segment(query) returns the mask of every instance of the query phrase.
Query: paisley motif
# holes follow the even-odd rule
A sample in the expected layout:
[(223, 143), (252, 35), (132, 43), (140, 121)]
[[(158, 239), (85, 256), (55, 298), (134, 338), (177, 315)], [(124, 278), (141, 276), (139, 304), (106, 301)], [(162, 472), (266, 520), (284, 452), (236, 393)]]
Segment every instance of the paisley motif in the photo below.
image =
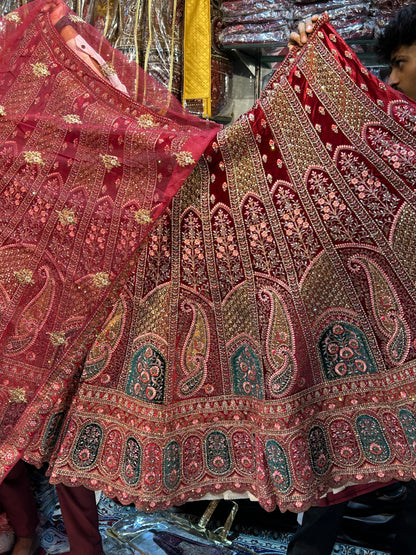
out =
[(64, 411), (60, 411), (53, 414), (48, 422), (42, 438), (42, 449), (44, 453), (48, 453), (52, 447), (53, 448), (57, 441), (63, 425), (65, 415)]
[(189, 329), (181, 353), (181, 366), (186, 373), (186, 377), (180, 380), (178, 386), (178, 392), (181, 397), (188, 397), (198, 392), (203, 385), (205, 381), (207, 373), (207, 362), (209, 355), (209, 342), (210, 344), (209, 329), (206, 315), (199, 304), (189, 301), (182, 304), (181, 308), (184, 313), (188, 313), (191, 317), (191, 322), (187, 329)]
[(119, 342), (124, 328), (126, 313), (126, 307), (124, 299), (121, 297), (115, 305), (95, 342), (90, 350), (83, 368), (83, 379), (90, 379), (96, 376), (103, 371), (110, 361), (111, 357)]
[(41, 290), (31, 298), (30, 302), (24, 307), (17, 321), (15, 328), (15, 332), (9, 339), (6, 348), (8, 354), (14, 356), (18, 355), (25, 351), (34, 343), (47, 320), (53, 303), (56, 288), (55, 281), (50, 274), (50, 269), (46, 267), (42, 267), (39, 271), (40, 275), (44, 280)]
[(296, 379), (297, 373), (297, 368), (295, 354), (295, 348), (294, 333), (290, 321), (286, 318), (287, 308), (275, 290), (267, 288), (259, 291), (258, 296), (259, 300), (264, 304), (268, 305), (268, 323), (265, 332), (265, 337), (264, 342), (266, 349), (265, 358), (271, 373), (267, 381), (268, 392), (274, 397), (278, 396), (286, 391)]
[(350, 259), (349, 266), (353, 272), (359, 272), (362, 268), (365, 273), (369, 288), (369, 303), (379, 330), (387, 339), (386, 351), (387, 355), (393, 364), (399, 364), (403, 362), (409, 351), (411, 338), (409, 332), (409, 327), (404, 317), (403, 309), (398, 297), (390, 281), (386, 275), (376, 263), (367, 257), (360, 255), (356, 255)]
[[(383, 415), (384, 429), (390, 437), (390, 441), (395, 449), (394, 451), (397, 458), (402, 462), (409, 461), (412, 457), (412, 452), (416, 444), (414, 445), (408, 441), (406, 435), (402, 429), (407, 426), (408, 419), (403, 415), (403, 419), (402, 426), (399, 418), (395, 414), (388, 412)], [(409, 443), (412, 447), (412, 450), (409, 446)]]

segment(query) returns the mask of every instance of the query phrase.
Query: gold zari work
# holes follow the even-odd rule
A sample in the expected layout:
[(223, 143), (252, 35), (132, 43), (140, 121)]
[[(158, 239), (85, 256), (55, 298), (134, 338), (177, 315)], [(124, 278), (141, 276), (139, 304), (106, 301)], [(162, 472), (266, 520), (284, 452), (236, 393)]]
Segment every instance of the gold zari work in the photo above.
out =
[[(51, 482), (84, 485), (150, 511), (229, 490), (236, 496), (252, 495), (269, 511), (277, 506), (299, 512), (340, 487), (415, 478), (416, 396), (416, 304), (414, 231), (416, 227), (416, 175), (415, 106), (369, 74), (324, 19), (304, 49), (286, 59), (253, 109), (212, 137), (201, 158), (185, 141), (169, 141), (170, 134), (154, 137), (164, 126), (156, 109), (151, 116), (158, 125), (147, 130), (136, 121), (148, 115), (126, 102), (117, 112), (113, 107), (122, 97), (100, 89), (110, 100), (103, 111), (88, 99), (101, 84), (88, 75), (79, 92), (88, 109), (83, 112), (78, 151), (68, 146), (67, 131), (42, 121), (25, 151), (40, 153), (64, 148), (68, 155), (39, 164), (14, 164), (16, 145), (3, 142), (2, 155), (12, 179), (3, 181), (0, 200), (9, 217), (2, 220), (2, 244), (0, 300), (14, 318), (3, 334), (3, 379), (19, 362), (36, 377), (43, 371), (42, 385), (27, 392), (27, 413), (16, 413), (16, 426), (0, 446), (1, 470), (11, 465), (19, 448), (28, 462), (50, 461)], [(165, 192), (155, 189), (172, 163), (180, 173), (198, 158), (199, 162), (175, 196), (155, 216), (152, 207)], [(45, 244), (45, 255), (33, 271), (33, 283), (21, 288), (12, 272), (34, 267), (30, 262)], [(44, 174), (43, 192), (32, 204), (24, 189), (35, 191)], [(75, 112), (58, 95), (54, 104), (61, 115)], [(66, 295), (54, 320), (48, 314), (59, 296)], [(89, 120), (107, 131), (99, 136), (87, 132)], [(71, 209), (76, 220), (67, 225), (62, 211)], [(11, 309), (17, 295), (23, 295), (18, 312)], [(75, 383), (76, 393), (63, 403), (62, 399)], [(12, 388), (24, 387), (16, 373)], [(31, 217), (18, 227), (20, 212)], [(26, 445), (17, 447), (20, 436), (27, 438)], [(163, 145), (157, 153), (150, 149), (156, 144)], [(9, 96), (0, 101), (8, 109)], [(93, 163), (84, 163), (87, 151)]]

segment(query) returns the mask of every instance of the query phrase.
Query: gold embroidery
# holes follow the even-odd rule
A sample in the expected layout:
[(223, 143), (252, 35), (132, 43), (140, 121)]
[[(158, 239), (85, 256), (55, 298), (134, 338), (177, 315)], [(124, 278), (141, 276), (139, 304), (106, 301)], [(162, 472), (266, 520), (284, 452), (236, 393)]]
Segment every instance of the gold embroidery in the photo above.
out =
[(191, 152), (187, 151), (182, 151), (179, 153), (174, 153), (174, 155), (177, 159), (178, 164), (182, 167), (195, 163), (195, 161), (193, 157)]
[(139, 225), (143, 225), (151, 222), (152, 221), (151, 214), (150, 210), (142, 209), (140, 209), (136, 211), (135, 210), (134, 214), (136, 221)]
[(33, 273), (31, 270), (27, 269), (22, 269), (22, 270), (14, 272), (14, 275), (19, 283), (24, 284), (34, 284), (33, 277)]
[(157, 126), (157, 124), (151, 116), (147, 115), (142, 115), (136, 118), (136, 119), (139, 125), (144, 129), (153, 127)]
[(68, 114), (62, 117), (64, 119), (66, 123), (79, 124), (83, 123), (82, 122), (79, 116), (75, 114)]
[(26, 392), (24, 388), (11, 388), (9, 391), (9, 403), (27, 403), (26, 394)]
[(0, 106), (0, 116), (5, 116), (6, 114), (5, 107), (1, 105)]
[(102, 72), (104, 76), (108, 78), (111, 75), (115, 75), (116, 73), (116, 72), (112, 64), (110, 63), (104, 63), (104, 64), (100, 66), (101, 72)]
[(72, 22), (76, 23), (77, 22), (83, 22), (83, 19), (80, 17), (74, 14), (71, 14), (69, 17), (71, 21)]
[(96, 287), (101, 288), (106, 287), (110, 285), (109, 274), (104, 272), (97, 272), (93, 277), (93, 282)]
[(64, 226), (77, 223), (77, 219), (72, 209), (64, 209), (62, 210), (57, 210), (58, 217), (61, 224), (62, 225)]
[(8, 21), (17, 23), (21, 23), (21, 19), (19, 15), (15, 12), (12, 12), (8, 14), (3, 17)]
[(109, 171), (114, 167), (120, 166), (120, 163), (117, 157), (112, 155), (106, 154), (105, 155), (101, 154), (100, 155), (105, 166), (108, 171)]
[(64, 332), (49, 332), (48, 334), (50, 337), (50, 341), (54, 347), (58, 347), (58, 346), (67, 344), (67, 340), (66, 340)]
[(51, 75), (50, 74), (49, 70), (47, 65), (41, 62), (38, 62), (34, 64), (31, 64), (33, 69), (33, 73), (34, 73), (36, 77), (47, 76)]
[(24, 153), (25, 162), (30, 163), (43, 165), (44, 163), (41, 152), (36, 151), (28, 151)]

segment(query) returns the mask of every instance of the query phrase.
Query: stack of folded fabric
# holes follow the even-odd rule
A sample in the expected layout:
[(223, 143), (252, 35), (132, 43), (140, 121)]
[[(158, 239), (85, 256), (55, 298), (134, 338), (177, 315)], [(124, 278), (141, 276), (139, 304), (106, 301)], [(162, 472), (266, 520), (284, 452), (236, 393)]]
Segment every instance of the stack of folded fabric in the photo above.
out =
[(411, 0), (372, 0), (372, 4), (375, 15), (375, 37), (379, 36), (383, 31), (392, 17), (395, 12), (399, 9), (404, 6), (412, 3)]
[(342, 37), (347, 40), (356, 39), (371, 39), (374, 35), (375, 20), (372, 14), (370, 2), (360, 2), (356, 0), (328, 0), (315, 3), (305, 0), (295, 0), (293, 16), (293, 27), (295, 28), (299, 22), (311, 15), (326, 12), (329, 14), (330, 20)]
[(223, 28), (219, 36), (220, 43), (224, 45), (237, 44), (250, 44), (283, 42), (287, 41), (288, 35), (288, 30), (291, 25), (293, 17), (293, 2), (290, 0), (284, 0), (280, 2), (276, 2), (276, 0), (262, 0), (258, 1), (250, 0), (225, 0), (222, 4), (222, 22)]

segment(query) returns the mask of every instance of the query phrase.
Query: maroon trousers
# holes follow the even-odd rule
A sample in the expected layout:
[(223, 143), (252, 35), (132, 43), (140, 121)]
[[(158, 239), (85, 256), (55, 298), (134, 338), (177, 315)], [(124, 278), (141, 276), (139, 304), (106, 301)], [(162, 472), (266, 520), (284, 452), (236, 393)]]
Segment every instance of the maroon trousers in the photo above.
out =
[[(56, 488), (63, 518), (70, 546), (70, 555), (102, 555), (102, 549), (101, 538), (98, 527), (98, 516), (94, 492), (82, 487), (68, 487), (57, 484)], [(27, 537), (33, 535), (38, 524), (38, 518), (36, 506), (25, 464), (20, 460), (9, 473), (0, 486), (0, 503), (7, 515), (9, 521), (18, 537)]]

